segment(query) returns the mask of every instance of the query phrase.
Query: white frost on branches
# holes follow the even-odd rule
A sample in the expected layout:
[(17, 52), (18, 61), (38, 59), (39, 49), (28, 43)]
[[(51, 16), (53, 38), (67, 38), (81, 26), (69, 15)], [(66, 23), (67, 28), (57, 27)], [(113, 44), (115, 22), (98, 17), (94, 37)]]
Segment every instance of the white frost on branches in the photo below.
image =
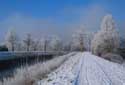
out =
[(72, 36), (73, 37), (71, 49), (74, 50), (81, 50), (81, 51), (85, 50), (89, 50), (90, 46), (91, 37), (91, 33), (86, 31), (84, 27), (80, 27), (80, 29), (76, 30)]
[(112, 15), (106, 15), (103, 19), (102, 23), (101, 24), (101, 30), (96, 34), (95, 35), (93, 41), (92, 39), (92, 44), (91, 49), (92, 47), (92, 52), (97, 55), (102, 55), (104, 53), (112, 52), (116, 52), (118, 47), (119, 47), (119, 36), (117, 31), (116, 30), (116, 26), (114, 21), (112, 17)]
[(53, 36), (51, 39), (50, 46), (52, 51), (61, 51), (62, 49), (62, 43), (61, 39), (57, 36)]
[(41, 37), (39, 40), (35, 41), (36, 47), (37, 45), (37, 50), (35, 51), (44, 51), (42, 52), (50, 51), (49, 48), (50, 50), (50, 45), (49, 47), (50, 41), (50, 37), (44, 36), (45, 37)]
[(14, 29), (10, 29), (12, 30), (9, 30), (5, 39), (6, 46), (7, 46), (9, 51), (16, 51), (16, 50), (18, 47), (18, 37)]
[(33, 38), (32, 38), (31, 34), (28, 33), (26, 37), (23, 41), (25, 51), (32, 51), (33, 42)]

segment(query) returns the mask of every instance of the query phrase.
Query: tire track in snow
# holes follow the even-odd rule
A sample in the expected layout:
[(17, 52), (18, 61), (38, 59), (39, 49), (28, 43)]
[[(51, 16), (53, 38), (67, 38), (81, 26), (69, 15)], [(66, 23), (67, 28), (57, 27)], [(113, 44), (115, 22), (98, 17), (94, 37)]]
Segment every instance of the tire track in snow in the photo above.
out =
[[(39, 85), (123, 85), (123, 84), (125, 81), (125, 69), (120, 66), (120, 65), (113, 63), (112, 63), (108, 61), (91, 54), (91, 53), (86, 52), (82, 53), (78, 53), (78, 54), (73, 56), (64, 63), (61, 67), (57, 69), (58, 70), (54, 72), (54, 75), (50, 75), (50, 77), (49, 79), (53, 78), (52, 79), (52, 80), (48, 82), (48, 79), (46, 80), (45, 81), (46, 82)], [(44, 81), (40, 81), (43, 82), (44, 82)], [(55, 82), (54, 84), (52, 83)]]
[[(112, 82), (112, 85), (123, 85), (124, 82), (125, 84), (125, 74), (124, 70), (125, 70), (121, 65), (107, 61), (100, 58), (96, 58), (96, 55), (94, 58), (95, 62), (99, 63), (98, 64), (98, 66), (99, 64), (108, 76)], [(103, 63), (100, 63), (102, 62), (103, 60)], [(99, 62), (99, 61), (100, 61), (100, 62)]]
[[(89, 85), (88, 79), (87, 76), (87, 67), (85, 67), (84, 58), (83, 54), (82, 52), (80, 64), (78, 66), (80, 65), (79, 72), (78, 70), (77, 77), (75, 79), (74, 85), (79, 85), (81, 81), (82, 82), (85, 81), (80, 79), (83, 79), (83, 78), (81, 78), (81, 74), (82, 76), (83, 77), (83, 75), (86, 77), (84, 77), (85, 80), (87, 85)], [(82, 71), (84, 65), (84, 69), (85, 69), (82, 73)], [(85, 73), (86, 73), (86, 74), (85, 75)]]
[(94, 59), (90, 59), (90, 57), (85, 55), (83, 56), (84, 58), (84, 63), (83, 61), (84, 65), (82, 66), (81, 73), (81, 74), (79, 78), (79, 83), (76, 85), (94, 85), (92, 84), (97, 85), (112, 85), (108, 83), (110, 82), (109, 81), (106, 76), (102, 71), (96, 64), (93, 60)]
[[(79, 76), (75, 79), (78, 81), (74, 84), (77, 85), (123, 85), (124, 81), (124, 79), (125, 75), (123, 71), (119, 70), (121, 71), (118, 70), (116, 71), (110, 68), (111, 67), (116, 69), (121, 69), (120, 67), (118, 68), (117, 65), (118, 64), (112, 63), (110, 62), (100, 58), (89, 53), (82, 53), (84, 54), (80, 56), (82, 56), (82, 65), (80, 71), (77, 76)], [(119, 73), (120, 72), (122, 73)]]
[(113, 84), (110, 78), (104, 70), (100, 64), (98, 64), (95, 60), (95, 62), (99, 67), (104, 74), (107, 78), (109, 81), (109, 85), (113, 85)]
[(81, 69), (82, 69), (83, 61), (82, 55), (81, 58), (79, 61), (78, 66), (77, 64), (78, 69), (77, 67), (76, 77), (73, 84), (76, 85), (78, 85), (79, 78)]
[(72, 56), (64, 63), (56, 70), (48, 75), (48, 78), (43, 80), (39, 81), (37, 85), (72, 85), (73, 82), (72, 81), (74, 80), (75, 76), (73, 72), (75, 71), (74, 68), (75, 66), (76, 68), (76, 66), (79, 62), (81, 53), (77, 53), (76, 55)]

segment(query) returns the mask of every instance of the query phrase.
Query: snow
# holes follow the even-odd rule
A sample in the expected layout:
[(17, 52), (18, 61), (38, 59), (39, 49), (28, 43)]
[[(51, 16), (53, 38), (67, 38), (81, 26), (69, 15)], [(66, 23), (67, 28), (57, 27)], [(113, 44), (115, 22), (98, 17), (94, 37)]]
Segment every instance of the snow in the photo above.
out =
[(83, 54), (84, 56), (83, 60), (84, 60), (81, 71), (80, 72), (80, 76), (78, 80), (79, 80), (77, 84), (78, 85), (94, 85), (92, 84), (97, 85), (123, 85), (123, 84), (125, 81), (125, 74), (124, 70), (125, 70), (120, 64), (113, 63), (100, 58), (96, 56), (92, 55), (89, 53), (85, 53)]
[(95, 35), (92, 41), (91, 45), (91, 49), (94, 54), (99, 55), (105, 54), (108, 53), (112, 53), (110, 52), (115, 53), (116, 53), (118, 48), (119, 48), (120, 44), (120, 42), (119, 38), (120, 38), (115, 25), (116, 25), (114, 20), (112, 16), (113, 15), (109, 15), (109, 14), (105, 16), (104, 17), (101, 24), (101, 30), (98, 31)]
[(55, 71), (50, 74), (49, 74), (47, 79), (44, 79), (38, 82), (38, 85), (72, 85), (73, 80), (75, 79), (75, 74), (74, 76), (76, 69), (74, 69), (78, 63), (78, 60), (79, 62), (81, 55), (80, 57), (81, 53), (76, 54), (78, 55), (73, 56), (69, 59), (61, 66)]
[(72, 56), (63, 64), (56, 70), (48, 75), (48, 77), (42, 80), (38, 81), (37, 85), (123, 85), (125, 82), (125, 69), (122, 65), (114, 63), (111, 62), (98, 57), (88, 52), (83, 52), (85, 53), (77, 53), (76, 55)]

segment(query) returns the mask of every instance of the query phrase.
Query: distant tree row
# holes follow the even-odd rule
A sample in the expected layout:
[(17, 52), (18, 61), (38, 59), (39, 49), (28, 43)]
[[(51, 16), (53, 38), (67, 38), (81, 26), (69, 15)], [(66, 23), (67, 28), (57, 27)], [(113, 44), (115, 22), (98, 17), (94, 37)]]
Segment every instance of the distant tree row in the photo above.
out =
[(15, 31), (16, 30), (10, 30), (7, 34), (5, 41), (5, 45), (6, 45), (9, 51), (91, 51), (93, 54), (101, 56), (102, 55), (108, 53), (117, 53), (120, 46), (120, 41), (119, 34), (116, 30), (116, 25), (114, 20), (113, 19), (112, 15), (105, 15), (103, 19), (100, 28), (101, 28), (98, 32), (94, 34), (95, 33), (88, 32), (84, 26), (81, 26), (77, 29), (76, 29), (72, 35), (72, 39), (69, 41), (65, 42), (58, 37), (59, 36), (49, 37), (41, 37), (41, 39), (33, 38), (32, 34), (29, 33), (25, 35), (27, 36), (21, 40), (19, 38)]
[(16, 30), (10, 30), (7, 34), (5, 41), (5, 45), (6, 45), (9, 51), (58, 51), (62, 50), (62, 42), (57, 36), (49, 38), (48, 37), (44, 38), (46, 37), (39, 39), (39, 40), (35, 38), (35, 39), (31, 36), (33, 35), (29, 33), (25, 35), (27, 36), (22, 40), (20, 40), (18, 36), (15, 31)]
[(20, 40), (19, 36), (17, 34), (14, 29), (8, 31), (7, 35), (5, 39), (5, 44), (7, 47), (9, 51), (79, 51), (90, 50), (90, 49), (91, 33), (90, 33), (85, 30), (86, 29), (81, 27), (73, 33), (71, 41), (69, 41), (65, 42), (61, 40), (62, 39), (57, 36), (47, 37), (43, 37), (40, 39), (33, 38), (32, 34), (28, 33), (24, 39)]

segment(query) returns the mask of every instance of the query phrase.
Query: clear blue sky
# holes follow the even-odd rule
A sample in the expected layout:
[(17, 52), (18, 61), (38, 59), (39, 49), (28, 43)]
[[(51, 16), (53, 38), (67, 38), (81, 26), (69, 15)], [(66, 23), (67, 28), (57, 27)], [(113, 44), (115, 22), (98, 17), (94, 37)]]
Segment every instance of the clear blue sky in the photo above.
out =
[[(6, 33), (10, 27), (14, 27), (20, 34), (21, 35), (26, 32), (34, 32), (35, 29), (36, 35), (38, 31), (40, 35), (43, 31), (46, 35), (47, 33), (54, 34), (58, 33), (57, 34), (63, 37), (66, 37), (64, 36), (63, 36), (65, 31), (69, 31), (67, 33), (65, 33), (68, 37), (69, 32), (72, 28), (74, 24), (85, 24), (88, 29), (93, 30), (97, 30), (98, 27), (99, 29), (99, 23), (103, 16), (108, 13), (111, 13), (116, 21), (118, 25), (120, 31), (122, 31), (124, 26), (125, 20), (125, 0), (0, 0), (0, 41), (3, 41)], [(95, 19), (93, 20), (91, 22), (91, 19)], [(90, 22), (89, 25), (88, 24), (88, 22)], [(88, 26), (90, 25), (91, 23), (91, 26)], [(96, 20), (96, 24), (95, 22)], [(41, 24), (42, 22), (42, 26)]]
[(95, 4), (99, 4), (108, 9), (108, 11), (112, 12), (112, 13), (118, 17), (118, 18), (123, 19), (123, 16), (125, 19), (125, 10), (124, 12), (125, 4), (125, 0), (1, 0), (0, 3), (0, 18), (3, 19), (8, 16), (16, 12), (21, 13), (25, 15), (32, 16), (38, 18), (45, 18), (49, 16), (57, 16), (57, 12), (64, 9), (64, 8), (73, 7), (83, 7), (83, 8), (89, 5)]

